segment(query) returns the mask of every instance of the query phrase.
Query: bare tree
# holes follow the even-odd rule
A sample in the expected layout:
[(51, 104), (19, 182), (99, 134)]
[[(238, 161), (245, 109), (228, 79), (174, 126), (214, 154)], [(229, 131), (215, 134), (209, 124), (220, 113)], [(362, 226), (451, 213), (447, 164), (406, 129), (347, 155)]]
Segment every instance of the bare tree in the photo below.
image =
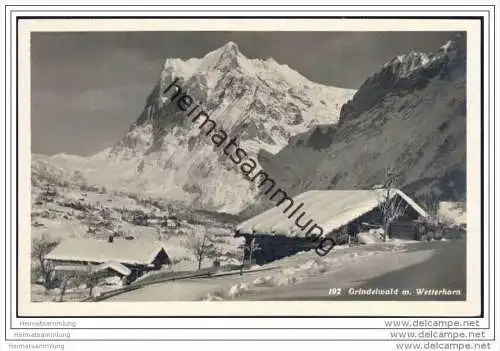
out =
[(85, 218), (87, 226), (87, 233), (92, 233), (94, 230), (92, 223), (93, 223), (92, 218), (92, 212), (90, 209), (86, 209), (88, 210), (85, 210)]
[(85, 284), (86, 284), (89, 290), (89, 294), (87, 295), (90, 297), (92, 296), (93, 290), (96, 286), (98, 282), (99, 276), (99, 272), (95, 271), (93, 266), (89, 265), (87, 270), (86, 272), (82, 272), (80, 276), (80, 280)]
[(240, 269), (240, 274), (242, 274), (247, 262), (251, 268), (252, 263), (255, 258), (254, 254), (262, 250), (262, 248), (259, 243), (256, 242), (255, 232), (251, 232), (253, 234), (245, 236), (245, 242), (237, 247), (242, 250), (242, 257)]
[(240, 271), (240, 275), (244, 274), (243, 273), (244, 264), (248, 248), (247, 244), (245, 243), (243, 243), (237, 246), (238, 250), (241, 250), (241, 260)]
[(251, 268), (253, 256), (254, 252), (258, 250), (259, 249), (258, 245), (255, 244), (255, 233), (256, 232), (252, 231), (252, 234), (248, 243), (248, 247), (247, 247), (249, 259), (249, 264)]
[(389, 167), (386, 171), (386, 177), (384, 185), (384, 189), (380, 192), (379, 201), (379, 208), (382, 214), (382, 222), (384, 231), (383, 240), (386, 241), (388, 237), (390, 237), (391, 224), (404, 214), (408, 206), (408, 205), (401, 197), (396, 194), (396, 186), (398, 182), (398, 176)]
[(205, 228), (199, 226), (196, 231), (190, 235), (188, 237), (186, 244), (187, 244), (187, 248), (195, 254), (198, 264), (198, 270), (200, 270), (202, 264), (203, 258), (210, 255), (215, 255), (216, 251), (215, 247)]
[(54, 248), (58, 245), (59, 241), (58, 239), (53, 239), (49, 238), (45, 233), (41, 237), (32, 239), (31, 254), (32, 259), (37, 261), (40, 267), (40, 273), (43, 278), (44, 285), (47, 289), (49, 283), (48, 278), (50, 271), (47, 266), (45, 260), (45, 256)]
[(71, 280), (74, 278), (75, 274), (73, 272), (70, 274), (65, 274), (62, 279), (60, 287), (60, 291), (59, 302), (63, 302), (64, 300), (64, 296), (66, 292), (67, 287)]
[(426, 194), (424, 199), (425, 201), (425, 205), (427, 212), (429, 216), (428, 220), (430, 220), (432, 225), (437, 225), (439, 221), (439, 199), (437, 195), (431, 192), (427, 194)]
[(70, 271), (63, 273), (60, 286), (60, 291), (59, 302), (63, 302), (66, 291), (68, 286), (73, 285), (85, 284), (89, 289), (88, 296), (92, 296), (93, 289), (97, 284), (98, 280), (98, 276), (96, 272), (90, 264), (86, 270), (78, 271)]

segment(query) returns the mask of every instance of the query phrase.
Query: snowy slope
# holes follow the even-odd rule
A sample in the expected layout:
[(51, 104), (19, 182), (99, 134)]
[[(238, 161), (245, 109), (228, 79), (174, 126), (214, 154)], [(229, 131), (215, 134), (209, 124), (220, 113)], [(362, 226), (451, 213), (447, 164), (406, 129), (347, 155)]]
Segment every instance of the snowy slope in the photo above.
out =
[[(47, 184), (63, 186), (68, 186), (71, 184), (75, 185), (85, 183), (86, 181), (82, 173), (75, 168), (62, 166), (58, 166), (56, 162), (53, 162), (53, 159), (43, 155), (32, 154), (31, 171), (31, 185), (34, 187), (41, 187)], [(61, 159), (61, 156), (57, 157)]]
[[(281, 150), (278, 154), (261, 161), (267, 172), (292, 196), (308, 190), (368, 188), (383, 183), (386, 167), (391, 167), (400, 177), (400, 187), (413, 196), (433, 188), (447, 197), (460, 197), (465, 191), (466, 143), (466, 114), (465, 37), (456, 37), (433, 54), (418, 54), (414, 52), (396, 57), (381, 68), (379, 72), (368, 78), (350, 101), (343, 106), (338, 124), (319, 126), (312, 131), (293, 137), (289, 145)], [(250, 216), (274, 204), (264, 203), (245, 212)]]
[(262, 149), (273, 155), (283, 148), (293, 136), (307, 131), (319, 124), (337, 123), (342, 105), (354, 94), (354, 90), (325, 86), (311, 82), (286, 65), (281, 65), (272, 59), (263, 60), (246, 58), (238, 49), (236, 44), (230, 42), (202, 58), (195, 58), (185, 61), (178, 59), (167, 59), (160, 74), (159, 81), (147, 99), (144, 110), (126, 135), (112, 147), (88, 158), (82, 158), (65, 155), (56, 155), (49, 160), (61, 168), (81, 171), (90, 183), (105, 185), (109, 188), (163, 196), (202, 208), (233, 213), (237, 212), (253, 201), (256, 192), (220, 151), (215, 149), (209, 138), (200, 133), (199, 129), (188, 121), (184, 113), (162, 93), (175, 78), (179, 78), (179, 83), (225, 131), (238, 138), (240, 147), (255, 155)]

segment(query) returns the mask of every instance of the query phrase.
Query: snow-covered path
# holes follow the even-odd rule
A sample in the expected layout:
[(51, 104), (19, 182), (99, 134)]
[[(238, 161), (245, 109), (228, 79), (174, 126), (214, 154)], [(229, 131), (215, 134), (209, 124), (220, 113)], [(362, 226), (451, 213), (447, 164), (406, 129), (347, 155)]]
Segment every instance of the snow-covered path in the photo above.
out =
[[(457, 242), (449, 241), (441, 242), (402, 244), (384, 244), (338, 249), (321, 259), (312, 252), (303, 253), (265, 265), (269, 270), (217, 277), (169, 282), (151, 285), (110, 298), (105, 301), (179, 301), (208, 299), (213, 300), (278, 300), (333, 299), (328, 294), (329, 288), (371, 287), (376, 288), (440, 288), (465, 287), (465, 246), (463, 241)], [(367, 297), (343, 297), (338, 298), (362, 299)]]

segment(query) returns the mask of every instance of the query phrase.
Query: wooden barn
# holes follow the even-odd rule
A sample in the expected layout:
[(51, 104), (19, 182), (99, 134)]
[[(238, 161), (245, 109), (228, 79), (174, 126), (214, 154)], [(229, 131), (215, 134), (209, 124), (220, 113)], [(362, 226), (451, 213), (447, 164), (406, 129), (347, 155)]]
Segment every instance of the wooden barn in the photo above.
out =
[(45, 260), (51, 263), (56, 271), (69, 270), (85, 270), (88, 266), (92, 266), (92, 269), (103, 276), (117, 276), (124, 279), (128, 282), (132, 281), (147, 271), (160, 269), (163, 265), (171, 264), (171, 262), (164, 247), (161, 243), (137, 240), (132, 241), (126, 240), (115, 240), (111, 237), (107, 240), (75, 239), (72, 238), (64, 240), (45, 256)]
[[(369, 190), (334, 190), (320, 191), (316, 190), (303, 193), (289, 200), (239, 224), (236, 228), (235, 237), (245, 237), (246, 247), (259, 247), (258, 251), (252, 253), (252, 258), (258, 264), (269, 262), (317, 246), (304, 234), (315, 224), (323, 229), (323, 237), (331, 237), (339, 244), (347, 242), (349, 235), (354, 236), (360, 232), (375, 228), (383, 228), (383, 214), (380, 207), (388, 193), (386, 189), (371, 189)], [(403, 209), (401, 216), (393, 222), (389, 229), (389, 237), (415, 240), (419, 239), (421, 219), (428, 217), (427, 212), (407, 195), (399, 189), (390, 189), (389, 198), (401, 204)], [(296, 223), (296, 218), (304, 213), (300, 219), (299, 224), (305, 225), (310, 219), (310, 224), (302, 229)], [(245, 260), (251, 254), (248, 248), (245, 253)]]

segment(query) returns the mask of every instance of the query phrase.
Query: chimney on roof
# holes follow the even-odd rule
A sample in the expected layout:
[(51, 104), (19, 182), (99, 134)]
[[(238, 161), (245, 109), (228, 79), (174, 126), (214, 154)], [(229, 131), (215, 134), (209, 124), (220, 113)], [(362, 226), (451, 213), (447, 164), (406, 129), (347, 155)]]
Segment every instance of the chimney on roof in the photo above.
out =
[(113, 243), (114, 238), (113, 237), (111, 234), (108, 238), (108, 243)]

